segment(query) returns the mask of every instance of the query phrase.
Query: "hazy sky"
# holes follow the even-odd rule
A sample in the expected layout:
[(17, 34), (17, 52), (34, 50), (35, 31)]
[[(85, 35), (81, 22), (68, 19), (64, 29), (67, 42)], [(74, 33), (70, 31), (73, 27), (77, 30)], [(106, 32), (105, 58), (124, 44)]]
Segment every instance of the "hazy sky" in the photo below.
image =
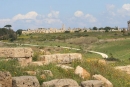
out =
[(113, 27), (117, 26), (122, 27), (127, 27), (127, 21), (130, 20), (130, 0), (1, 0), (0, 3), (0, 27), (2, 27), (7, 24), (11, 24), (13, 29), (15, 30), (20, 29), (26, 29), (30, 28), (33, 29), (42, 27), (45, 28), (61, 28), (64, 23), (66, 28), (70, 27), (72, 28), (77, 27), (81, 27), (81, 28), (85, 27), (88, 28), (96, 26), (97, 27), (103, 27), (108, 26)]

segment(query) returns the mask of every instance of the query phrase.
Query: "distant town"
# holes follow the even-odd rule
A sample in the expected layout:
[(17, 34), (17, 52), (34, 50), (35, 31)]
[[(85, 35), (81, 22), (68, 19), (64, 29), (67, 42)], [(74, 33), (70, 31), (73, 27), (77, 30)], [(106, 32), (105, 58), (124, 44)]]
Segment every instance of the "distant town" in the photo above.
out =
[[(59, 29), (55, 28), (43, 28), (31, 29), (23, 30), (22, 33), (23, 34), (39, 33), (57, 33), (70, 32), (100, 32), (113, 31), (120, 31), (124, 30), (126, 31), (129, 29), (125, 28), (119, 28), (118, 26), (113, 28), (109, 27), (101, 28), (103, 27), (99, 28), (95, 27), (91, 28), (84, 28), (86, 27), (82, 28), (72, 28), (68, 27), (70, 28), (65, 28), (65, 26), (63, 23), (62, 28)], [(128, 28), (130, 28), (130, 21), (128, 21)]]

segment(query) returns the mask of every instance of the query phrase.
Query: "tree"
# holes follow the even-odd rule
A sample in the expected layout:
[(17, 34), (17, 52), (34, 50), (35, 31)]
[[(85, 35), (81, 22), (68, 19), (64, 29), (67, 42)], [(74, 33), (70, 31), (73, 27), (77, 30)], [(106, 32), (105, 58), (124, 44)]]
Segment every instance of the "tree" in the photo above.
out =
[(98, 28), (97, 27), (93, 27), (93, 30), (97, 30)]
[(111, 27), (106, 27), (104, 28), (105, 32), (109, 32), (111, 29)]
[(8, 29), (11, 29), (12, 26), (10, 25), (5, 25), (4, 27)]
[(22, 33), (22, 29), (19, 29), (15, 32), (20, 36)]

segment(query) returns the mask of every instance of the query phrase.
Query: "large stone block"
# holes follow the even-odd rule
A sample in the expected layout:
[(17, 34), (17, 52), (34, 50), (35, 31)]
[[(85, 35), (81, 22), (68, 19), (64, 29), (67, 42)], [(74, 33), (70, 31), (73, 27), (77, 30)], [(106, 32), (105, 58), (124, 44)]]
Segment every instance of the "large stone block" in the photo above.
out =
[(16, 58), (16, 59), (21, 66), (28, 66), (32, 61), (32, 57), (28, 57), (30, 58)]
[(88, 80), (86, 81), (82, 81), (81, 84), (82, 87), (104, 87), (104, 82), (103, 82), (99, 80)]
[(97, 80), (100, 80), (104, 82), (105, 87), (113, 87), (113, 84), (111, 82), (101, 75), (96, 75), (98, 74), (94, 75), (93, 74), (93, 78)]
[(55, 63), (62, 64), (66, 64), (70, 63), (75, 60), (81, 60), (82, 59), (82, 55), (79, 53), (69, 53), (65, 54), (59, 54), (45, 55), (41, 55), (38, 59), (39, 61), (43, 61), (45, 63), (43, 64)]
[(40, 85), (37, 78), (34, 76), (22, 76), (18, 77), (13, 77), (12, 80), (12, 87), (40, 87)]
[(78, 83), (74, 80), (72, 79), (54, 79), (56, 80), (52, 80), (47, 82), (43, 82), (41, 87), (79, 87)]
[(31, 48), (0, 48), (0, 57), (14, 58), (23, 58), (32, 57), (33, 56), (33, 52)]
[(0, 87), (12, 87), (12, 77), (10, 73), (8, 72), (4, 72), (0, 71)]
[(89, 79), (90, 77), (90, 73), (86, 70), (83, 68), (79, 66), (77, 66), (75, 70), (75, 74), (79, 75), (82, 79)]

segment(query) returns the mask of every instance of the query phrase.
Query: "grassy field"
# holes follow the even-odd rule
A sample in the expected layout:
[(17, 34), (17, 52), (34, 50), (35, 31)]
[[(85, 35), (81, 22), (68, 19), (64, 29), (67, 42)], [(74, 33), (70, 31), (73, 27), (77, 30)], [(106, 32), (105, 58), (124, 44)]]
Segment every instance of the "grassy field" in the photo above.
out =
[[(92, 76), (92, 75), (96, 74), (100, 74), (107, 78), (107, 79), (111, 81), (114, 86), (115, 87), (130, 87), (130, 75), (129, 75), (125, 73), (114, 69), (113, 67), (115, 66), (124, 65), (129, 65), (130, 63), (130, 59), (129, 61), (130, 55), (130, 36), (128, 35), (122, 35), (122, 32), (98, 32), (84, 32), (82, 33), (66, 33), (46, 34), (34, 34), (22, 35), (14, 42), (13, 43), (15, 44), (5, 44), (0, 47), (4, 47), (3, 46), (11, 47), (28, 46), (26, 45), (18, 45), (15, 43), (24, 44), (31, 44), (40, 45), (35, 47), (31, 46), (28, 47), (31, 47), (33, 49), (36, 55), (32, 57), (34, 58), (33, 60), (35, 61), (37, 57), (40, 53), (39, 53), (38, 49), (49, 49), (50, 53), (72, 53), (74, 52), (81, 53), (83, 57), (83, 61), (82, 62), (76, 61), (69, 65), (75, 68), (78, 65), (82, 66), (84, 68), (90, 73), (91, 73), (91, 78), (89, 79), (93, 79)], [(40, 74), (42, 71), (43, 70), (51, 70), (54, 75), (54, 77), (46, 77), (46, 79), (41, 79), (39, 74), (36, 75), (38, 79), (40, 82), (41, 84), (43, 81), (47, 81), (58, 78), (71, 78), (75, 80), (79, 83), (84, 80), (80, 78), (80, 77), (74, 74), (74, 70), (70, 71), (67, 71), (62, 69), (55, 66), (57, 64), (51, 64), (43, 66), (35, 66), (21, 67), (17, 67), (19, 66), (16, 61), (0, 61), (0, 70), (4, 71), (8, 71), (11, 72), (12, 76), (17, 76), (26, 75), (25, 71), (30, 70), (39, 71)], [(109, 63), (106, 65), (105, 66), (97, 63), (98, 62), (88, 62), (87, 60), (95, 58), (97, 59), (101, 59), (102, 58), (100, 55), (88, 52), (90, 50), (97, 51), (105, 53), (110, 57), (116, 58), (120, 60), (121, 61), (117, 61), (110, 63)], [(82, 50), (79, 50), (79, 51), (71, 49), (64, 49), (59, 47), (64, 46), (74, 48), (78, 48)]]
[(113, 41), (105, 42), (101, 43), (97, 43), (93, 46), (93, 50), (105, 53), (108, 55), (110, 56), (108, 57), (112, 56), (119, 59), (124, 60), (126, 60), (130, 58), (130, 44), (129, 46), (130, 42), (130, 39), (123, 39), (125, 40)]

